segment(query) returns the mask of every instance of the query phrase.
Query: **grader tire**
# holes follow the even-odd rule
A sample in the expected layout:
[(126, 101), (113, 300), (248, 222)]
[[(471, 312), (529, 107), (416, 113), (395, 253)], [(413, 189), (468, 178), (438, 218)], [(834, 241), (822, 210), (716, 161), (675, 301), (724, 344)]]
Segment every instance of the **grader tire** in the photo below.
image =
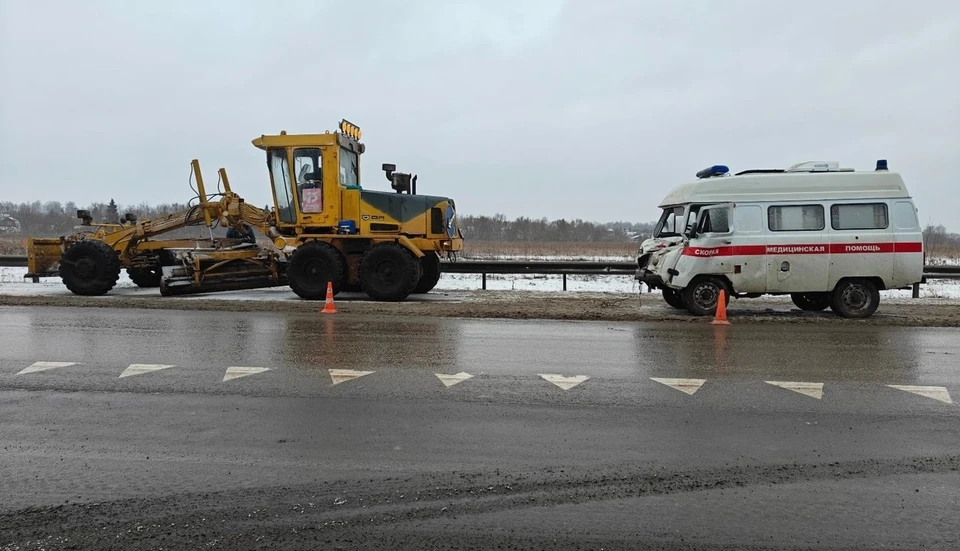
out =
[(414, 291), (421, 277), (421, 266), (419, 261), (410, 251), (398, 244), (391, 242), (376, 244), (364, 254), (359, 265), (359, 280), (364, 292), (373, 300), (394, 302), (404, 300)]
[(345, 292), (358, 293), (363, 292), (362, 288), (359, 284), (345, 283), (340, 288), (340, 292)]
[(115, 286), (118, 280), (121, 268), (118, 256), (113, 249), (104, 242), (92, 239), (77, 241), (68, 247), (62, 257), (60, 270), (61, 278), (67, 288), (76, 295), (95, 296), (106, 294)]
[(162, 275), (162, 269), (158, 266), (146, 268), (126, 268), (128, 276), (134, 284), (142, 288), (155, 288), (160, 286)]
[(318, 241), (311, 241), (300, 246), (293, 252), (287, 271), (287, 275), (290, 287), (300, 297), (307, 300), (324, 300), (328, 282), (332, 282), (334, 293), (338, 293), (344, 281), (345, 265), (341, 255), (334, 247), (326, 243)]
[(412, 294), (425, 294), (432, 290), (437, 284), (441, 276), (440, 257), (433, 253), (428, 252), (420, 260), (422, 274)]

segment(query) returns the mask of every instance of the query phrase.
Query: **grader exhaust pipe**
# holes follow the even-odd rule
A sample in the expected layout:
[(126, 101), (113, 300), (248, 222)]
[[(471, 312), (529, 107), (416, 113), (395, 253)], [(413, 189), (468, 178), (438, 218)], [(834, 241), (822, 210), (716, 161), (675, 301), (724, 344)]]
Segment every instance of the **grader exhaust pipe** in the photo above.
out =
[(391, 187), (398, 193), (406, 193), (414, 195), (416, 194), (417, 175), (413, 175), (406, 173), (396, 172), (396, 164), (384, 163), (381, 168), (385, 173), (386, 178), (391, 182)]

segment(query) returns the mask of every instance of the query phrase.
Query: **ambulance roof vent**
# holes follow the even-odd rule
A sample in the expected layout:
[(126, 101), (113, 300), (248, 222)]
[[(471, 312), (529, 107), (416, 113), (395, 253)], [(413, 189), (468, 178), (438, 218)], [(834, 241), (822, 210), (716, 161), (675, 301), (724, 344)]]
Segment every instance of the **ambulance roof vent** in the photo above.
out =
[(724, 165), (714, 165), (704, 169), (696, 173), (696, 177), (699, 179), (703, 179), (707, 178), (714, 177), (724, 176), (729, 174), (729, 168)]
[(841, 170), (838, 161), (808, 161), (795, 164), (784, 171), (787, 172), (838, 172)]

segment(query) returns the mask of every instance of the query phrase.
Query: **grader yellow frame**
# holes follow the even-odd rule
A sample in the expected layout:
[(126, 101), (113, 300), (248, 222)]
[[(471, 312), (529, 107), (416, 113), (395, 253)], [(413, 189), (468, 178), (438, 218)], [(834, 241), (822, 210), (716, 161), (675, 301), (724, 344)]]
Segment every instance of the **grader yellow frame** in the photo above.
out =
[[(60, 239), (32, 239), (28, 241), (28, 277), (60, 275), (67, 287), (76, 294), (97, 295), (110, 291), (116, 283), (121, 268), (126, 268), (132, 280), (140, 286), (159, 286), (163, 295), (287, 284), (302, 298), (312, 300), (323, 299), (328, 282), (335, 290), (362, 291), (376, 300), (402, 300), (412, 293), (430, 292), (440, 278), (440, 256), (457, 254), (463, 243), (452, 198), (416, 194), (417, 176), (398, 172), (393, 164), (382, 165), (394, 192), (365, 191), (360, 185), (359, 156), (366, 151), (357, 126), (343, 120), (337, 133), (294, 135), (262, 135), (252, 143), (265, 152), (274, 203), (271, 213), (248, 204), (231, 190), (225, 169), (218, 170), (224, 188), (217, 201), (207, 197), (197, 159), (191, 162), (198, 189), (199, 205), (160, 219), (140, 221), (128, 215), (122, 224), (93, 224), (88, 212), (77, 212), (88, 229)], [(200, 224), (210, 228), (216, 225), (228, 228), (227, 238), (171, 239), (155, 239), (163, 233)], [(271, 246), (257, 246), (253, 228), (268, 236)]]

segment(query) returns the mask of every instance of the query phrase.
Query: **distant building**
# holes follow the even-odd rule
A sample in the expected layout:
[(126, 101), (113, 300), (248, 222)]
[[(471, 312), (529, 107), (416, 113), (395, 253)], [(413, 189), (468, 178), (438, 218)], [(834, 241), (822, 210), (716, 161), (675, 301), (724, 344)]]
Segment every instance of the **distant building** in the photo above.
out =
[(19, 221), (8, 214), (0, 214), (0, 234), (10, 235), (11, 234), (19, 234), (21, 230), (21, 226)]

